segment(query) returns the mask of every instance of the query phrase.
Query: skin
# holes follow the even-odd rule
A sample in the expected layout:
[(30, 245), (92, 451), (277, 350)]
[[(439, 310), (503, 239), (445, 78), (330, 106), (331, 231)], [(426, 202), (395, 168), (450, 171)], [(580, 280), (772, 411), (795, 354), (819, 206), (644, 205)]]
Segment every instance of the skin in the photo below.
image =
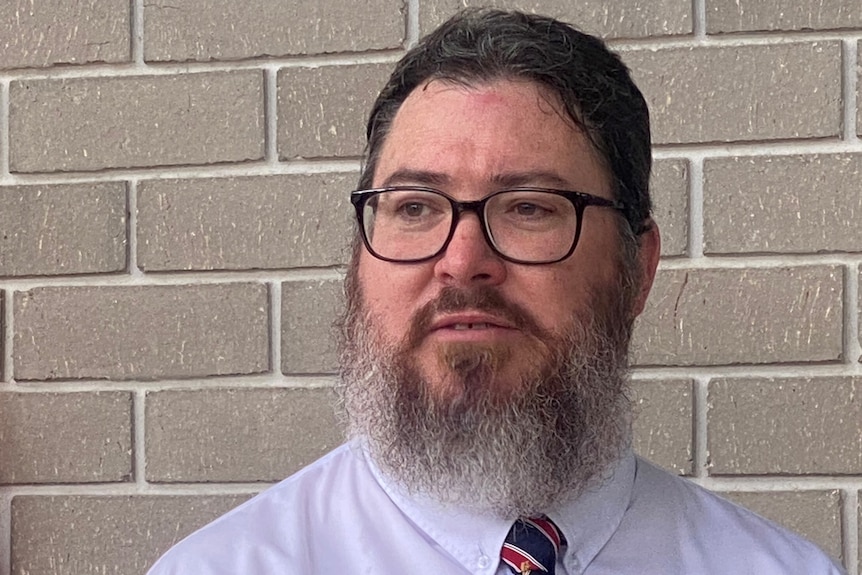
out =
[[(527, 81), (502, 80), (467, 87), (435, 79), (411, 92), (399, 110), (381, 152), (373, 182), (374, 186), (419, 185), (437, 188), (459, 200), (476, 200), (501, 189), (518, 185), (574, 190), (612, 199), (610, 178), (583, 133), (566, 116), (557, 98), (540, 85)], [(358, 270), (366, 310), (370, 312), (383, 341), (398, 344), (407, 333), (417, 309), (436, 298), (444, 287), (468, 289), (478, 286), (493, 286), (505, 299), (524, 308), (541, 328), (552, 334), (560, 334), (578, 318), (589, 318), (596, 296), (619, 281), (618, 214), (612, 209), (589, 207), (585, 210), (582, 235), (572, 256), (553, 265), (527, 266), (508, 262), (496, 256), (486, 242), (474, 213), (463, 216), (445, 253), (430, 261), (417, 264), (396, 264), (378, 260), (362, 249)], [(441, 348), (458, 344), (506, 348), (506, 358), (496, 377), (499, 388), (511, 387), (544, 349), (544, 341), (485, 311), (466, 310), (436, 315), (432, 327), (413, 354), (429, 384), (431, 394), (442, 398), (457, 393), (447, 366), (439, 360)], [(656, 271), (660, 242), (656, 224), (639, 238), (641, 289), (632, 306), (632, 318), (642, 311)], [(480, 324), (480, 329), (455, 329), (456, 324)]]

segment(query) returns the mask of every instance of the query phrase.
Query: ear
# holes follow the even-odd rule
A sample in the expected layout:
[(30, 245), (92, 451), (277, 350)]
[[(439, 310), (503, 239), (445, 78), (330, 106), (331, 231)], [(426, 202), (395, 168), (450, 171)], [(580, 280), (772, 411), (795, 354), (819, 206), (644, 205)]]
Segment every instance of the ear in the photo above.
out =
[(654, 281), (661, 251), (661, 242), (659, 228), (655, 221), (650, 218), (645, 223), (646, 229), (637, 237), (638, 243), (638, 259), (639, 287), (638, 292), (635, 296), (632, 308), (632, 319), (641, 314), (645, 307), (647, 299)]

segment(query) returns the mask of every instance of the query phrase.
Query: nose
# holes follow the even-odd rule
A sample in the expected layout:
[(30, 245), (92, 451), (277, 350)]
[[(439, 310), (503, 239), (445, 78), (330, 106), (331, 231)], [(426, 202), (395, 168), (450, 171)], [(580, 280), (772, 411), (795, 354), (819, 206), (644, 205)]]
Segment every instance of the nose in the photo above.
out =
[(460, 217), (451, 240), (446, 249), (435, 263), (434, 274), (443, 284), (465, 286), (480, 283), (496, 286), (505, 280), (507, 271), (506, 264), (492, 249), (485, 238), (479, 218), (475, 213), (465, 212)]

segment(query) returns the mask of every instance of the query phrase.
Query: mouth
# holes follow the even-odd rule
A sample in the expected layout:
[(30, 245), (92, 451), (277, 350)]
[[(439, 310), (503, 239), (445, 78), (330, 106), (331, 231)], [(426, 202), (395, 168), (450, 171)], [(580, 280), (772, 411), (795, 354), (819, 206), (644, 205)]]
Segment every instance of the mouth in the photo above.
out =
[(497, 327), (492, 324), (484, 322), (479, 322), (477, 323), (460, 323), (449, 326), (448, 325), (449, 329), (453, 329), (456, 331), (475, 330), (479, 330), (488, 329), (492, 327)]
[(454, 314), (441, 317), (432, 323), (430, 332), (449, 330), (460, 332), (476, 331), (499, 330), (513, 330), (517, 328), (510, 322), (500, 318), (486, 314), (470, 313), (466, 314)]

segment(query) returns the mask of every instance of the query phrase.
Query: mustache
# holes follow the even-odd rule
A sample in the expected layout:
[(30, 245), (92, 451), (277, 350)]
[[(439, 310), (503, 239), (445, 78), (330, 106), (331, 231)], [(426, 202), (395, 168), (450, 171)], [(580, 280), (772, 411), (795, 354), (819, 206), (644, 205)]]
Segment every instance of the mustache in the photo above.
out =
[(470, 310), (482, 311), (500, 318), (517, 327), (522, 331), (537, 338), (544, 339), (549, 337), (547, 331), (541, 327), (532, 314), (522, 306), (505, 298), (496, 288), (489, 286), (481, 286), (465, 289), (448, 286), (443, 288), (438, 296), (424, 305), (415, 313), (406, 337), (407, 349), (413, 350), (419, 346), (430, 331), (435, 317), (439, 314)]

